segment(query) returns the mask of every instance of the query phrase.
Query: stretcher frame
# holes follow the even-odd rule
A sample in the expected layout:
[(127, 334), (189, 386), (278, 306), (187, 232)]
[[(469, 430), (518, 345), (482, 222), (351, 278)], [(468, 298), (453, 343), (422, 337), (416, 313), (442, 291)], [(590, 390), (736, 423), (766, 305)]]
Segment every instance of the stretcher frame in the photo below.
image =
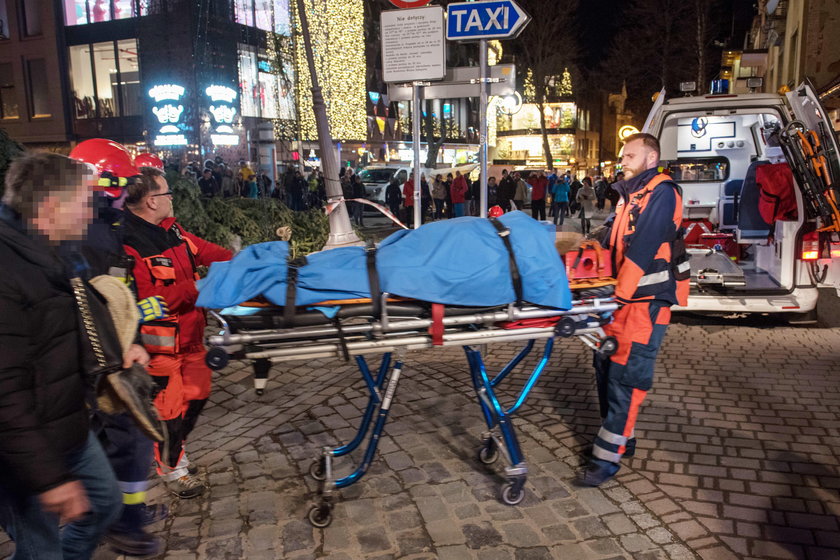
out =
[[(293, 328), (248, 330), (237, 327), (235, 318), (218, 311), (210, 312), (222, 327), (221, 333), (209, 337), (208, 365), (214, 369), (222, 369), (231, 358), (253, 361), (256, 391), (263, 394), (271, 364), (302, 360), (339, 358), (354, 359), (369, 393), (368, 401), (355, 436), (349, 443), (325, 447), (310, 467), (309, 474), (319, 482), (318, 499), (308, 512), (308, 519), (313, 526), (323, 528), (331, 523), (335, 491), (358, 482), (366, 473), (375, 456), (404, 368), (405, 351), (450, 346), (463, 346), (469, 367), (474, 391), (487, 427), (483, 434), (477, 456), (478, 462), (489, 465), (504, 457), (506, 482), (500, 488), (499, 500), (508, 505), (518, 505), (524, 498), (528, 469), (512, 422), (541, 376), (551, 356), (556, 338), (577, 337), (596, 352), (611, 356), (617, 349), (615, 338), (606, 337), (602, 328), (619, 306), (612, 297), (597, 297), (574, 300), (571, 309), (564, 311), (533, 306), (481, 309), (438, 318), (394, 317), (389, 312), (390, 295), (381, 294), (380, 315), (363, 318), (356, 324), (338, 324)], [(534, 349), (537, 340), (545, 340), (542, 354), (511, 406), (505, 407), (497, 397), (497, 388)], [(525, 341), (525, 347), (495, 375), (491, 375), (482, 357), (482, 347), (490, 343)], [(359, 448), (367, 440), (367, 444), (361, 461), (351, 474), (337, 478), (333, 467), (334, 459), (349, 454)], [(555, 319), (550, 326), (510, 328), (510, 323), (530, 319)], [(383, 354), (376, 375), (372, 373), (365, 356), (372, 353)]]

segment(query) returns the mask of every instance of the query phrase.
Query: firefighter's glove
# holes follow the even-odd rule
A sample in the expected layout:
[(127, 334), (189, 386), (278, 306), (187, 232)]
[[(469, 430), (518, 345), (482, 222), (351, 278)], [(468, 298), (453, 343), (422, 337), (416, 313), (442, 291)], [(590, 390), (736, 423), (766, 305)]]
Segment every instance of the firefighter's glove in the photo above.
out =
[(169, 314), (169, 310), (165, 301), (161, 296), (152, 296), (138, 301), (137, 306), (140, 313), (140, 323), (146, 323), (152, 321), (166, 318)]
[(162, 424), (153, 403), (152, 393), (155, 385), (152, 379), (145, 369), (137, 363), (131, 367), (105, 376), (100, 382), (97, 388), (97, 403), (100, 410), (107, 414), (128, 413), (142, 432), (153, 441), (161, 442), (164, 440)]

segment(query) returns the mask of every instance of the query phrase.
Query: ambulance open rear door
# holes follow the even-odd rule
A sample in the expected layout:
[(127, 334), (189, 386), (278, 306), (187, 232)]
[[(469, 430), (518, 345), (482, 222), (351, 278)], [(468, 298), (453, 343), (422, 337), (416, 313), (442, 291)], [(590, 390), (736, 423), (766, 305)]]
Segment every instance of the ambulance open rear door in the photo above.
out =
[[(795, 117), (805, 128), (800, 144), (805, 146), (803, 155), (810, 164), (809, 171), (814, 171), (817, 181), (825, 183), (824, 199), (825, 210), (840, 207), (840, 149), (833, 126), (810, 81), (806, 80), (792, 91), (786, 93), (786, 98)], [(810, 277), (820, 287), (834, 287), (840, 296), (840, 214), (834, 220), (821, 218), (817, 218), (817, 227), (819, 231), (805, 234), (802, 241), (801, 258), (810, 269)], [(804, 178), (796, 176), (801, 188)], [(812, 153), (808, 154), (809, 147)]]

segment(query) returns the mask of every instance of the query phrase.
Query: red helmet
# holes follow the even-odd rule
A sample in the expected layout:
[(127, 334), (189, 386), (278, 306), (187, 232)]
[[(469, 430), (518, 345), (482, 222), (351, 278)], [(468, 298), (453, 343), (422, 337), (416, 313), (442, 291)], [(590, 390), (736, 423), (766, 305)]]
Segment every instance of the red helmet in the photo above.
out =
[(164, 166), (163, 161), (156, 155), (151, 153), (140, 153), (134, 159), (134, 164), (137, 168), (144, 167), (149, 167), (164, 171)]
[(134, 164), (131, 155), (123, 145), (107, 139), (96, 138), (84, 141), (78, 144), (70, 153), (71, 158), (91, 164), (95, 166), (100, 175), (99, 185), (109, 196), (119, 197), (123, 188), (127, 185), (130, 179), (141, 174)]
[(504, 211), (500, 206), (496, 205), (492, 207), (491, 207), (488, 212), (488, 217), (493, 218), (497, 218), (503, 215)]

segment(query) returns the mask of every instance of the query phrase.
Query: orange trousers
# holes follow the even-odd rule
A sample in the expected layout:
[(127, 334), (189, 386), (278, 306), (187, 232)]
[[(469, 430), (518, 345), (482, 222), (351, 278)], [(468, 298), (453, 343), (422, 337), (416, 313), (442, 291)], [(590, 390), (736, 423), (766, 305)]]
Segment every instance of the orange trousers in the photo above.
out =
[(211, 371), (205, 362), (206, 350), (171, 355), (161, 354), (153, 354), (147, 370), (161, 389), (154, 402), (161, 419), (165, 421), (183, 417), (191, 401), (205, 400), (209, 397), (211, 386)]

